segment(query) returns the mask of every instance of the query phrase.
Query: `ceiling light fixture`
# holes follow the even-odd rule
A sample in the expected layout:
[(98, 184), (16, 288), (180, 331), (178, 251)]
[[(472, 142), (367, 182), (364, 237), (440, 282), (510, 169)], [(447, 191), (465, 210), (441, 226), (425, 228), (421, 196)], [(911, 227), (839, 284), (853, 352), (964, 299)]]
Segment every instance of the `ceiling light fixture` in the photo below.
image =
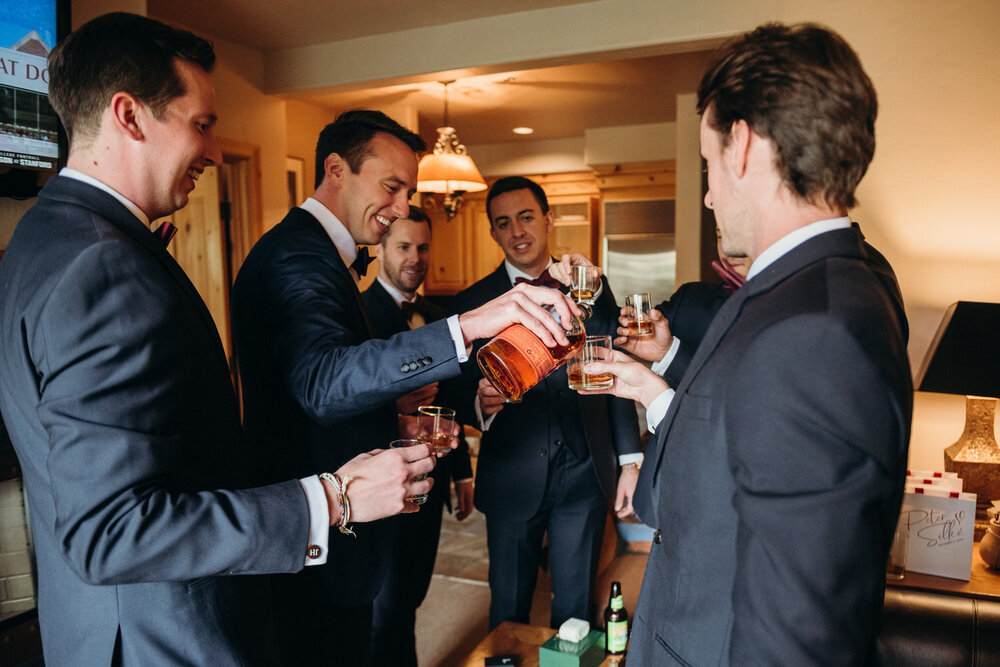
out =
[(419, 192), (441, 193), (445, 195), (444, 204), (447, 220), (453, 219), (460, 207), (462, 197), (465, 193), (484, 191), (487, 187), (485, 180), (469, 155), (465, 146), (459, 142), (455, 129), (448, 124), (448, 105), (447, 86), (455, 81), (440, 81), (444, 88), (444, 122), (442, 127), (437, 128), (438, 136), (432, 153), (425, 155), (419, 163), (417, 188)]
[(518, 127), (514, 127), (512, 131), (516, 134), (521, 135), (528, 135), (533, 134), (534, 131), (533, 128), (522, 126)]

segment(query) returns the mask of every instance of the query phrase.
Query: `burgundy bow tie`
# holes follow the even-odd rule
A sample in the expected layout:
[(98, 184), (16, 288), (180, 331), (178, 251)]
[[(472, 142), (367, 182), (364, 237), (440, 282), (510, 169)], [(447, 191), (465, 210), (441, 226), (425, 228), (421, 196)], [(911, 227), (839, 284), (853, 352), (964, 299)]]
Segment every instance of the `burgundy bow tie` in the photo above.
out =
[(164, 248), (166, 248), (178, 230), (170, 221), (164, 221), (157, 229), (152, 232), (155, 238), (161, 242)]
[(358, 251), (357, 256), (351, 265), (351, 267), (359, 277), (359, 279), (365, 276), (369, 263), (375, 259), (369, 256), (368, 247), (361, 247)]
[(547, 268), (536, 279), (529, 279), (522, 277), (517, 277), (515, 280), (515, 285), (522, 283), (526, 283), (533, 285), (546, 287), (554, 289), (560, 289), (563, 285), (556, 279), (552, 277)]
[(414, 301), (402, 301), (400, 305), (403, 313), (408, 322), (414, 315), (419, 313), (423, 317), (426, 323), (428, 314), (429, 302), (423, 297), (418, 295)]

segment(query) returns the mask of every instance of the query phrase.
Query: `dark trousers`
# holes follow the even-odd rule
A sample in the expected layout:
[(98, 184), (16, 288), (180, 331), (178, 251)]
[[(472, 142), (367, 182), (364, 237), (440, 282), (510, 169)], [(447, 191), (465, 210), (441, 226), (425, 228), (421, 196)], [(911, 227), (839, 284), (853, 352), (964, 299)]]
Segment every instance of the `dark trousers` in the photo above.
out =
[[(323, 595), (322, 591), (315, 590), (311, 600), (304, 596), (295, 602), (289, 597), (275, 600), (275, 623), (282, 662), (286, 667), (351, 665), (360, 667), (368, 664), (372, 616), (372, 603), (354, 607), (330, 607), (319, 600)], [(287, 604), (293, 604), (297, 608), (282, 608)], [(304, 607), (308, 613), (302, 613)]]
[(382, 588), (374, 601), (370, 661), (371, 667), (417, 667), (415, 639), (415, 613), (425, 597), (431, 581), (438, 545), (445, 497), (449, 494), (448, 475), (444, 474), (440, 480), (435, 474), (435, 481), (428, 499), (418, 512), (393, 517), (395, 537), (392, 547), (392, 555)]
[(495, 512), (486, 516), (489, 559), (489, 580), (491, 591), (490, 630), (507, 620), (527, 623), (541, 559), (543, 536), (548, 533), (548, 559), (553, 595), (550, 624), (556, 628), (571, 616), (586, 620), (592, 617), (590, 599), (603, 537), (607, 506), (590, 460), (574, 461), (561, 450), (550, 464), (545, 494), (539, 511), (526, 522), (509, 522)]

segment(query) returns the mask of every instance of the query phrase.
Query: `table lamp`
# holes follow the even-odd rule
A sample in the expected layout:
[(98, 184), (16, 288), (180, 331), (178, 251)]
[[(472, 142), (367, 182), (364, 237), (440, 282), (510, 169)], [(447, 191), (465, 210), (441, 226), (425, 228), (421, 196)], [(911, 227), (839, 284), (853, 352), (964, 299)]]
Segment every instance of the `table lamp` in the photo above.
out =
[(959, 301), (948, 308), (931, 344), (915, 382), (916, 388), (921, 391), (966, 395), (966, 418), (964, 430), (959, 440), (944, 450), (945, 470), (956, 472), (963, 480), (963, 490), (977, 494), (976, 539), (980, 537), (986, 526), (986, 510), (992, 500), (1000, 499), (1000, 450), (994, 432), (995, 401), (1000, 395), (1000, 304)]

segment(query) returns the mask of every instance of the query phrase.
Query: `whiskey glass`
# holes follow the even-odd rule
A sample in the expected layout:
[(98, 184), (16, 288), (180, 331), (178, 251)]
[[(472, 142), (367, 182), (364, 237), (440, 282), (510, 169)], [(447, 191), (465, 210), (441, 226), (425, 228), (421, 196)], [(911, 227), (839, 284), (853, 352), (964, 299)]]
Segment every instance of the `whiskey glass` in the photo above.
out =
[(609, 358), (612, 347), (611, 335), (599, 335), (595, 336), (587, 336), (583, 346), (572, 352), (567, 367), (568, 387), (574, 391), (610, 388), (614, 382), (614, 377), (611, 373), (591, 374), (584, 372), (583, 367), (590, 362), (603, 360)]
[(418, 418), (417, 431), (417, 438), (429, 446), (434, 453), (443, 454), (450, 451), (456, 415), (455, 410), (445, 407), (429, 405), (419, 407), (417, 413)]
[(639, 337), (653, 334), (653, 326), (651, 318), (651, 301), (649, 293), (634, 293), (626, 296), (625, 301), (628, 335)]
[[(422, 440), (416, 439), (397, 439), (389, 443), (390, 448), (401, 448), (410, 447), (416, 445), (423, 445), (426, 447), (428, 443)], [(409, 496), (405, 499), (418, 505), (424, 504), (428, 498), (428, 494), (419, 494), (417, 495)], [(412, 478), (413, 481), (420, 481), (427, 478), (428, 473), (423, 473)]]

